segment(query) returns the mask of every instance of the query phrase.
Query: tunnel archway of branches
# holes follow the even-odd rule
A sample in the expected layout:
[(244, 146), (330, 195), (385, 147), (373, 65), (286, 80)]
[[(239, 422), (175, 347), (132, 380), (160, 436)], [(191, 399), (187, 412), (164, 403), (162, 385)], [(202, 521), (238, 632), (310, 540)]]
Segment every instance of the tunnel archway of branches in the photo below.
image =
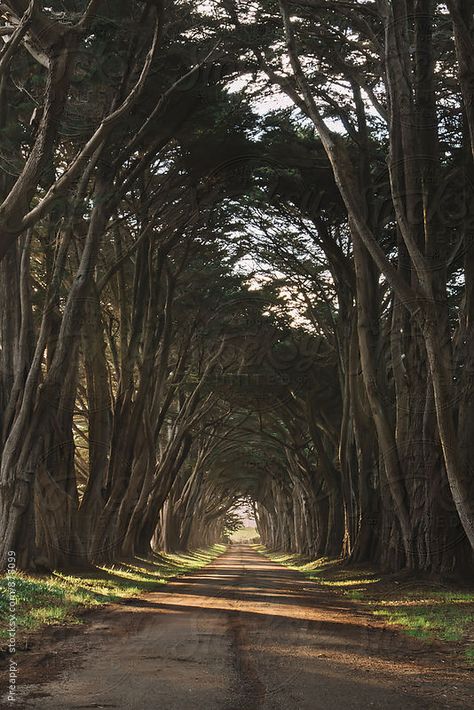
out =
[(412, 13), (403, 2), (339, 4), (278, 2), (241, 7), (239, 3), (52, 1), (48, 4), (8, 0), (1, 5), (0, 100), (0, 295), (5, 307), (0, 314), (0, 543), (2, 561), (15, 548), (19, 567), (36, 570), (75, 567), (213, 543), (224, 538), (233, 510), (243, 499), (252, 503), (262, 541), (271, 548), (438, 573), (472, 570), (474, 538), (473, 451), (473, 184), (472, 9), (470, 3), (418, 3)]

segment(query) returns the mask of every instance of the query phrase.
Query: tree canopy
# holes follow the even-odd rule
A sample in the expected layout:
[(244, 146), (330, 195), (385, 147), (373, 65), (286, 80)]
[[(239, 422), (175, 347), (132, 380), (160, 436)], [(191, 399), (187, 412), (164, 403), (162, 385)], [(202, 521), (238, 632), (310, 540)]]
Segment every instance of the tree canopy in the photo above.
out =
[(7, 0), (0, 5), (0, 300), (0, 542), (2, 561), (13, 548), (21, 567), (35, 570), (86, 566), (99, 562), (214, 543), (236, 528), (238, 505), (251, 506), (263, 542), (272, 548), (437, 573), (472, 572), (474, 540), (474, 321), (474, 100), (473, 1), (275, 0), (248, 3), (231, 0), (113, 0)]

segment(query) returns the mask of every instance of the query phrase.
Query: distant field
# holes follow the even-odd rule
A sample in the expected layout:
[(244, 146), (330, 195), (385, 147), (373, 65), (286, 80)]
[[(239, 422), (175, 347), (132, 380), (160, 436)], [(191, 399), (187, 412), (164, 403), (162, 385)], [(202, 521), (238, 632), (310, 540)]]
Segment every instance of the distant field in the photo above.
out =
[(258, 530), (254, 527), (246, 527), (240, 530), (239, 530), (232, 534), (231, 540), (235, 542), (243, 542), (253, 540), (258, 537)]

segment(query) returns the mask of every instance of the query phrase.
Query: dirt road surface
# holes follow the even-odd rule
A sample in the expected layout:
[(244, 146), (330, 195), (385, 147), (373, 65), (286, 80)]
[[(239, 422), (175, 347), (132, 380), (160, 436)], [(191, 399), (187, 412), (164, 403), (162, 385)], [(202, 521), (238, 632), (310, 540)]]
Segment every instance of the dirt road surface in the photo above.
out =
[(15, 707), (55, 710), (74, 708), (118, 708), (126, 710), (299, 710), (380, 708), (401, 710), (474, 707), (473, 681), (467, 670), (455, 664), (441, 647), (412, 640), (387, 627), (349, 601), (290, 570), (273, 563), (244, 545), (231, 547), (223, 556), (201, 571), (167, 585), (161, 590), (101, 611), (90, 612), (83, 627), (52, 631), (27, 653), (19, 654), (18, 699)]

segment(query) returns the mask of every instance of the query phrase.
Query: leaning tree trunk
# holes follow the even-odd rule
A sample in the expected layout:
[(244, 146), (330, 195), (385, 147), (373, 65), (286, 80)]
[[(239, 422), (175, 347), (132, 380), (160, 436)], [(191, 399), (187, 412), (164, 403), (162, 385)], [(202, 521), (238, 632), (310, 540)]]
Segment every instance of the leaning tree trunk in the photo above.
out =
[(0, 474), (0, 560), (6, 565), (7, 551), (16, 550), (20, 565), (26, 568), (36, 565), (31, 550), (31, 539), (34, 535), (34, 526), (26, 538), (23, 533), (26, 522), (31, 525), (34, 484), (38, 467), (44, 457), (44, 442), (48, 440), (48, 433), (60, 408), (62, 389), (67, 378), (71, 362), (70, 357), (74, 351), (79, 337), (84, 310), (84, 301), (89, 287), (92, 271), (96, 261), (100, 243), (108, 218), (107, 201), (109, 185), (105, 175), (99, 172), (96, 177), (95, 199), (96, 199), (80, 263), (66, 303), (53, 359), (41, 388), (37, 393), (37, 386), (44, 349), (40, 341), (29, 373), (21, 406), (4, 446)]

